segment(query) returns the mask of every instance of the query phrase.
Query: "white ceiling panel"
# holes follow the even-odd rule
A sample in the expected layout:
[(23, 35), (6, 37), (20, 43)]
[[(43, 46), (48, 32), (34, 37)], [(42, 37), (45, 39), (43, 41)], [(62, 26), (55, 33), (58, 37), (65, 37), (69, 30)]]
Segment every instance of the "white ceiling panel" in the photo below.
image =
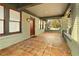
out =
[(29, 7), (25, 9), (36, 15), (39, 17), (44, 17), (53, 16), (62, 15), (65, 11), (67, 7), (68, 4), (66, 3), (45, 3), (37, 5), (30, 7)]

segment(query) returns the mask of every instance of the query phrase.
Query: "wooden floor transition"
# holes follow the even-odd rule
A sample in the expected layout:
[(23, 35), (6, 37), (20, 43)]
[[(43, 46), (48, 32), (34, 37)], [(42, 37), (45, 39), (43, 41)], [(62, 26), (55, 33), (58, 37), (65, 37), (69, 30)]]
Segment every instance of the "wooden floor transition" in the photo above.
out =
[(7, 48), (0, 50), (0, 56), (71, 56), (71, 53), (69, 48), (67, 44), (62, 37), (60, 33), (56, 32), (51, 32), (53, 33), (47, 32), (44, 33), (36, 37), (31, 38), (18, 43)]

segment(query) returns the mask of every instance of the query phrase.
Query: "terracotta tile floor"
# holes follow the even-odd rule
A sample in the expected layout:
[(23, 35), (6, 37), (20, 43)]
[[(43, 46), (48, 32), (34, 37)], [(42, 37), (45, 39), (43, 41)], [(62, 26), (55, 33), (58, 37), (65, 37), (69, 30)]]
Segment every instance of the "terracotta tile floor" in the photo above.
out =
[(9, 47), (2, 50), (0, 50), (0, 55), (3, 56), (71, 56), (70, 50), (67, 44), (62, 37), (60, 33), (56, 32), (52, 32), (52, 33), (47, 32), (45, 33), (44, 33), (36, 37), (31, 38), (27, 40), (23, 41)]

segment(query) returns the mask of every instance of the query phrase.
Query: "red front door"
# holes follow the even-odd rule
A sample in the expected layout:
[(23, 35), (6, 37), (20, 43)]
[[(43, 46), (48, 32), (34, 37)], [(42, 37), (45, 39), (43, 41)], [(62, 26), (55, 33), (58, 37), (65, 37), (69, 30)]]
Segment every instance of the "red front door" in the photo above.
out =
[(30, 36), (35, 35), (35, 18), (32, 18), (31, 16), (30, 21)]

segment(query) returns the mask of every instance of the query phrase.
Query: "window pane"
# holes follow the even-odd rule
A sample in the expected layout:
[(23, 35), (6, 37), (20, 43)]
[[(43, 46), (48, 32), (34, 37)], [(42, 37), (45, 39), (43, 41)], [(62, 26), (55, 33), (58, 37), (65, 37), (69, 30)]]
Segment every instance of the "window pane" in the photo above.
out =
[(20, 31), (20, 23), (18, 22), (9, 22), (9, 32), (15, 32)]
[(3, 21), (4, 17), (4, 7), (2, 6), (0, 6), (0, 19), (2, 19)]
[(20, 21), (20, 12), (18, 12), (14, 10), (10, 9), (10, 20), (16, 21)]
[(4, 30), (2, 29), (4, 29), (3, 25), (4, 27), (3, 22), (4, 21), (0, 21), (0, 34), (2, 34)]

